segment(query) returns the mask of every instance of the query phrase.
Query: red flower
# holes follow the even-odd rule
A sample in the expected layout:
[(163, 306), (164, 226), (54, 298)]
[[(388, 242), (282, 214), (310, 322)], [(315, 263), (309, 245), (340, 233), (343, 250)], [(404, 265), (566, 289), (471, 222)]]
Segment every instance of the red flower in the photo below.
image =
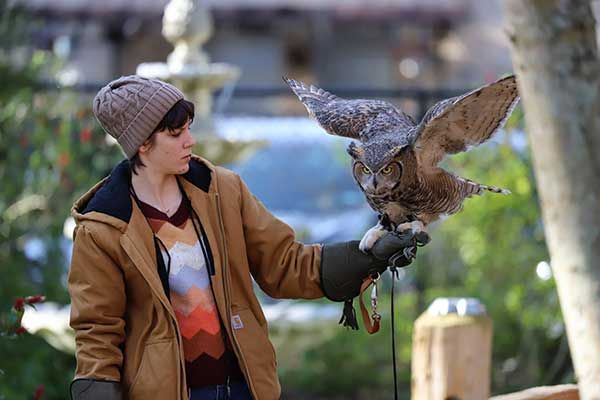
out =
[(41, 295), (35, 295), (33, 296), (29, 296), (24, 299), (25, 303), (30, 305), (43, 302), (46, 299), (45, 296)]
[(43, 384), (40, 384), (36, 389), (33, 396), (33, 400), (41, 400), (45, 390), (45, 388)]
[(70, 161), (70, 158), (68, 153), (64, 152), (58, 156), (58, 165), (63, 168), (69, 165)]
[(23, 327), (21, 326), (17, 328), (15, 332), (17, 335), (21, 335), (27, 332), (27, 330)]
[(16, 311), (23, 311), (24, 306), (25, 302), (25, 299), (21, 297), (20, 297), (16, 299), (13, 306)]
[(80, 142), (86, 144), (84, 143), (88, 143), (91, 140), (92, 134), (91, 130), (89, 128), (85, 128), (81, 130), (79, 134)]
[(28, 134), (22, 133), (19, 138), (19, 143), (22, 148), (27, 148), (29, 145), (29, 139), (27, 135)]

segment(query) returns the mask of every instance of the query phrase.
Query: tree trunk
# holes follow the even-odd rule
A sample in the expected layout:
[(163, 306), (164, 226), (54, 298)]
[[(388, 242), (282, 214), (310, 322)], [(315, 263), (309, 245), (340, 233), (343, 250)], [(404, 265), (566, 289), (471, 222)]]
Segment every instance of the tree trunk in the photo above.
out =
[(538, 190), (540, 195), (546, 237), (575, 369), (579, 384), (581, 399), (586, 400), (600, 400), (600, 65), (595, 33), (595, 22), (589, 1), (575, 0), (505, 0), (505, 8), (514, 64), (518, 79), (532, 151)]

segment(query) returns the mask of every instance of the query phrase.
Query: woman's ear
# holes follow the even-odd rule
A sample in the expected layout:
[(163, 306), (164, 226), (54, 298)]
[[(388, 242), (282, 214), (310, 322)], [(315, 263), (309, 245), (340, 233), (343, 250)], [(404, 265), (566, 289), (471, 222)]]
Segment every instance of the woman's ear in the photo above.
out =
[(148, 139), (139, 147), (138, 151), (139, 153), (146, 154), (150, 149), (152, 144), (150, 139)]

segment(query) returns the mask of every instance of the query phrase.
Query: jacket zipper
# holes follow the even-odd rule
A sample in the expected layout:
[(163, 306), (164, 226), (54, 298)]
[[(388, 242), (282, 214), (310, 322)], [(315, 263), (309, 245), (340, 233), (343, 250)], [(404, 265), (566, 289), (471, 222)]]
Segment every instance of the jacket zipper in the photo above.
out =
[(219, 195), (217, 192), (216, 194), (217, 211), (219, 220), (219, 227), (221, 235), (223, 248), (223, 254), (224, 260), (222, 268), (223, 274), (223, 282), (227, 316), (228, 320), (227, 323), (230, 328), (232, 339), (238, 358), (242, 361), (243, 367), (246, 373), (248, 384), (254, 397), (256, 393), (254, 389), (252, 381), (246, 362), (243, 357), (240, 347), (231, 324), (232, 315), (228, 280), (229, 276), (228, 265), (228, 258), (227, 247), (225, 241), (225, 234), (221, 212)]

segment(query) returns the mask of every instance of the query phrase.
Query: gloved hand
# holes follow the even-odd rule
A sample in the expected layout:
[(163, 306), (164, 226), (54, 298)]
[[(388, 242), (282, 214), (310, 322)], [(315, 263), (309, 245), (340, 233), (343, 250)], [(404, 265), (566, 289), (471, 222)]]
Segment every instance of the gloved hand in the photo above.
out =
[(417, 245), (424, 245), (429, 241), (429, 237), (424, 231), (415, 235), (411, 229), (400, 233), (394, 232), (388, 232), (375, 243), (369, 255), (364, 253), (358, 249), (359, 241), (352, 241), (323, 246), (321, 258), (321, 286), (327, 298), (334, 301), (345, 301), (358, 296), (363, 279), (372, 274), (382, 273), (390, 265), (400, 268), (409, 265), (416, 255)]
[(104, 381), (92, 379), (76, 379), (71, 384), (70, 392), (71, 392), (71, 400), (122, 400), (123, 396), (120, 382)]

